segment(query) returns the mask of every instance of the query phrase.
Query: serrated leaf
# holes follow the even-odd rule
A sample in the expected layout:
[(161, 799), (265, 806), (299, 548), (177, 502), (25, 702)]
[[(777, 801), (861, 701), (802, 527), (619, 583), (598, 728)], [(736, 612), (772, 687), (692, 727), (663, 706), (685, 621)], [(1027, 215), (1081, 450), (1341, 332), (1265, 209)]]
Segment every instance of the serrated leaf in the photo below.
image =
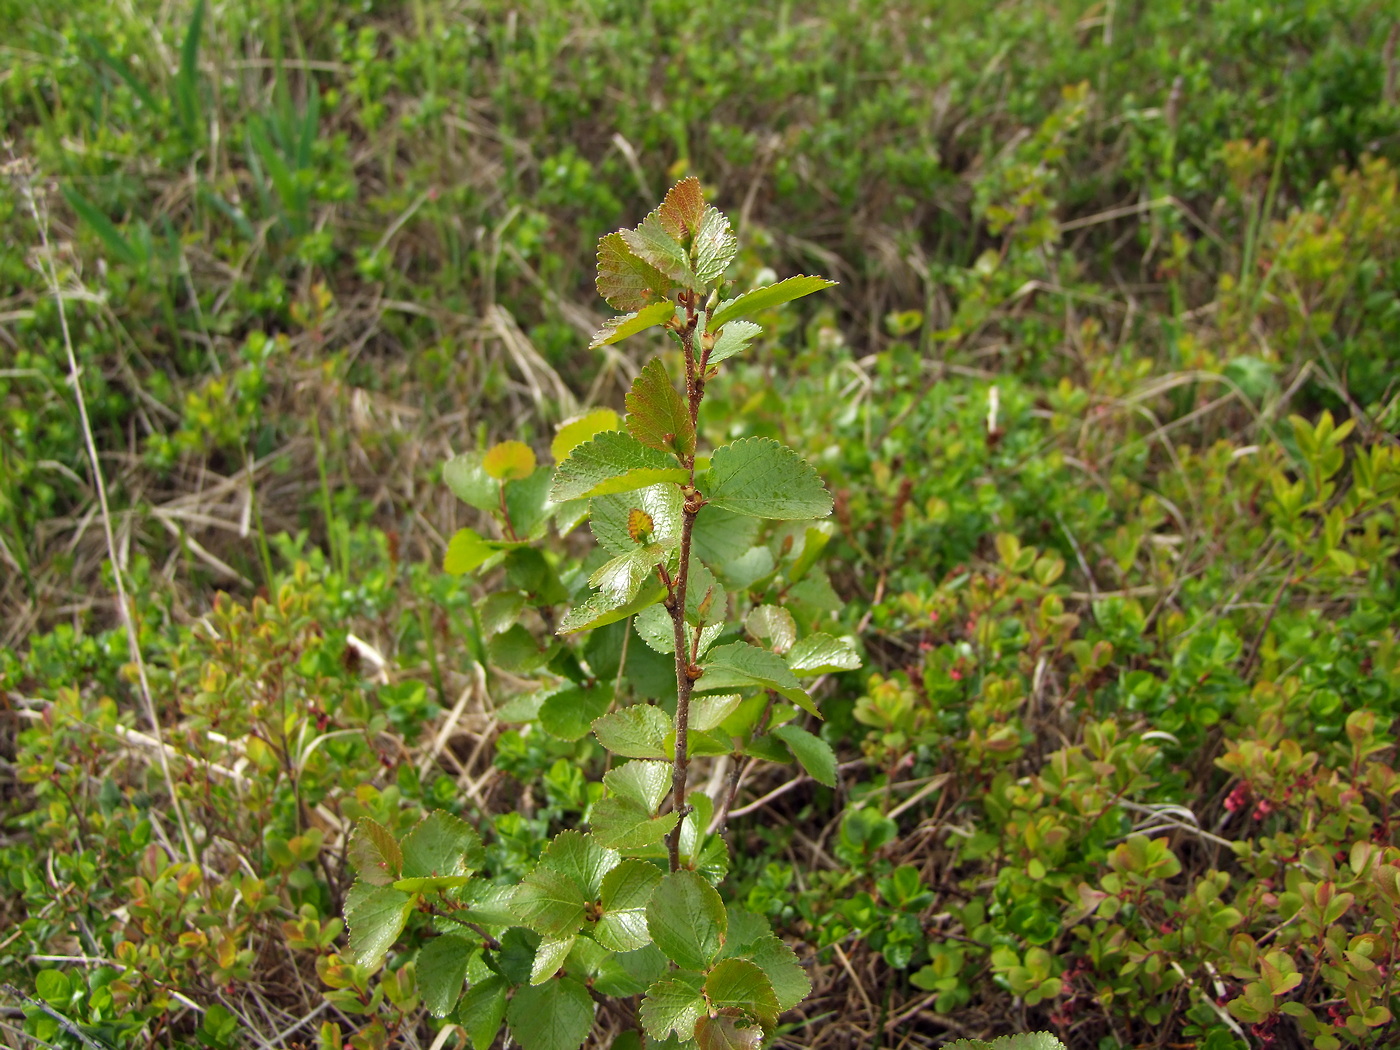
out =
[(689, 289), (701, 290), (692, 268), (687, 250), (676, 237), (667, 230), (657, 210), (650, 214), (634, 229), (619, 231), (622, 239), (635, 256), (650, 264), (673, 281)]
[(439, 810), (431, 813), (414, 827), (401, 843), (404, 860), (401, 875), (406, 878), (467, 875), (483, 866), (486, 857), (479, 835), (469, 824), (452, 814)]
[(728, 564), (743, 555), (752, 547), (758, 528), (758, 522), (753, 518), (736, 514), (707, 504), (700, 509), (692, 530), (692, 555), (722, 574), (726, 573)]
[(460, 1002), (457, 1015), (471, 1042), (473, 1050), (490, 1050), (506, 1014), (508, 985), (503, 977), (493, 976), (474, 983), (463, 996)]
[(477, 509), (492, 513), (498, 513), (500, 496), (499, 483), (491, 478), (484, 469), (482, 463), (484, 456), (481, 451), (468, 451), (452, 457), (443, 467), (443, 480), (457, 497)]
[(696, 448), (696, 431), (685, 400), (672, 383), (664, 366), (658, 358), (651, 358), (639, 373), (625, 399), (628, 415), (625, 422), (628, 430), (635, 439), (645, 446), (665, 452), (673, 452), (685, 457), (693, 456)]
[(541, 466), (526, 477), (505, 482), (505, 499), (510, 522), (516, 535), (525, 539), (539, 539), (544, 535), (549, 519), (556, 508), (549, 495), (552, 483), (553, 469), (547, 466)]
[(562, 978), (539, 985), (520, 988), (509, 1004), (507, 1018), (512, 1035), (525, 1050), (579, 1050), (592, 1028), (594, 1016), (594, 1003), (586, 988), (580, 983), (570, 978)]
[(655, 214), (666, 232), (678, 240), (695, 235), (701, 228), (707, 209), (700, 180), (693, 175), (680, 180), (669, 189)]
[(515, 439), (496, 444), (487, 451), (482, 461), (482, 468), (488, 476), (499, 481), (521, 480), (527, 478), (535, 469), (537, 461), (533, 448)]
[(614, 952), (629, 952), (650, 943), (645, 910), (656, 887), (662, 879), (662, 873), (655, 865), (643, 860), (625, 860), (609, 871), (603, 879), (600, 896), (602, 912), (593, 933), (600, 944)]
[(514, 894), (516, 887), (499, 885), (474, 878), (461, 893), (460, 898), (467, 906), (467, 911), (460, 917), (488, 926), (507, 926), (515, 924)]
[(804, 770), (816, 781), (828, 787), (836, 787), (837, 763), (833, 750), (824, 740), (795, 725), (783, 725), (773, 729), (771, 734), (782, 740), (791, 750)]
[(599, 295), (615, 309), (623, 311), (636, 311), (665, 298), (675, 283), (658, 269), (635, 254), (627, 244), (620, 231), (604, 235), (598, 242), (596, 287)]
[(576, 935), (570, 935), (558, 940), (547, 938), (542, 939), (536, 951), (530, 977), (530, 985), (538, 985), (552, 978), (564, 963), (577, 939)]
[(649, 759), (670, 757), (664, 743), (674, 727), (670, 716), (658, 706), (643, 703), (634, 705), (597, 719), (593, 724), (593, 732), (602, 746), (613, 753), (628, 758)]
[(721, 304), (710, 319), (709, 330), (713, 331), (732, 321), (746, 317), (835, 285), (836, 282), (820, 277), (800, 275), (746, 293)]
[(746, 1022), (741, 1018), (723, 1014), (716, 1016), (704, 1016), (697, 1022), (695, 1030), (695, 1044), (698, 1050), (759, 1050), (763, 1040), (763, 1031), (761, 1027)]
[(737, 709), (742, 700), (740, 694), (724, 694), (713, 696), (697, 696), (692, 699), (690, 709), (690, 728), (702, 732), (716, 728)]
[(812, 699), (800, 685), (781, 656), (742, 642), (737, 642), (712, 650), (703, 661), (704, 672), (695, 687), (709, 693), (744, 686), (757, 686), (774, 690), (809, 713), (821, 718)]
[(637, 633), (650, 648), (659, 654), (668, 655), (674, 653), (675, 644), (674, 623), (669, 611), (662, 605), (658, 604), (639, 612), (635, 617), (633, 622)]
[(811, 981), (791, 948), (770, 932), (764, 932), (743, 954), (760, 967), (768, 977), (781, 1011), (793, 1008), (811, 993)]
[(577, 446), (601, 433), (621, 429), (621, 417), (611, 408), (601, 408), (570, 419), (562, 423), (557, 427), (555, 436), (551, 444), (551, 455), (558, 462), (564, 460)]
[(726, 270), (737, 254), (738, 244), (727, 217), (716, 208), (706, 206), (699, 227), (694, 233), (691, 251), (696, 278), (702, 287), (712, 287), (720, 282)]
[(591, 811), (590, 824), (594, 834), (601, 843), (623, 852), (644, 851), (664, 840), (677, 823), (678, 815), (673, 811), (656, 817), (634, 800), (618, 797), (609, 797), (597, 802)]
[(727, 915), (718, 892), (704, 879), (693, 871), (681, 870), (666, 875), (654, 892), (647, 908), (647, 925), (653, 942), (674, 962), (683, 969), (702, 970), (707, 969), (721, 949), (727, 924)]
[(560, 833), (554, 838), (541, 857), (541, 865), (572, 879), (585, 899), (592, 900), (599, 896), (604, 875), (622, 860), (616, 852), (601, 845), (591, 836), (571, 830)]
[(677, 466), (674, 457), (641, 444), (628, 434), (609, 430), (575, 448), (570, 455), (556, 470), (552, 498), (561, 501), (629, 492), (663, 482), (686, 483), (689, 479), (689, 471)]
[(737, 513), (759, 518), (797, 520), (823, 517), (831, 513), (833, 501), (814, 468), (790, 449), (770, 438), (750, 437), (719, 448), (713, 453), (710, 469), (703, 482), (705, 497), (711, 505)]
[(665, 587), (659, 581), (654, 585), (644, 585), (630, 602), (619, 604), (602, 592), (595, 592), (583, 602), (575, 605), (561, 620), (556, 632), (561, 635), (604, 626), (626, 618), (661, 601), (666, 593)]
[(546, 937), (557, 939), (576, 933), (582, 924), (585, 912), (585, 900), (576, 882), (569, 876), (541, 865), (523, 879), (514, 896), (514, 908), (522, 924)]
[(633, 511), (641, 511), (651, 518), (652, 526), (649, 541), (670, 550), (679, 545), (684, 501), (678, 486), (670, 483), (649, 486), (627, 493), (596, 497), (590, 502), (590, 528), (601, 546), (614, 555), (621, 555), (636, 549), (639, 545), (629, 534), (629, 521)]
[(706, 1005), (703, 995), (704, 979), (703, 974), (682, 970), (671, 974), (648, 987), (639, 1011), (640, 1019), (650, 1039), (663, 1040), (673, 1033), (681, 1040), (691, 1039), (696, 1024), (705, 1013)]
[(990, 1041), (974, 1039), (960, 1039), (947, 1045), (948, 1050), (1066, 1050), (1065, 1045), (1058, 1038), (1047, 1032), (1038, 1032), (1002, 1036)]
[(787, 652), (796, 641), (796, 624), (790, 612), (780, 606), (772, 605), (760, 605), (751, 609), (745, 620), (745, 627), (754, 637), (768, 641), (770, 649), (779, 654)]
[(720, 565), (720, 573), (726, 585), (734, 591), (743, 592), (755, 587), (773, 574), (776, 564), (772, 553), (766, 545), (758, 545), (751, 548), (738, 557)]
[(787, 663), (797, 677), (807, 677), (841, 671), (858, 669), (861, 665), (861, 659), (849, 640), (836, 638), (826, 633), (815, 633), (798, 641), (786, 654)]
[(588, 582), (610, 601), (619, 605), (631, 601), (639, 592), (648, 580), (656, 577), (657, 566), (667, 561), (667, 551), (660, 544), (649, 544), (617, 556), (598, 568), (590, 577)]
[(617, 343), (624, 339), (656, 326), (664, 324), (674, 316), (675, 309), (668, 299), (623, 315), (608, 319), (592, 338), (589, 348), (593, 349)]
[(606, 995), (623, 998), (641, 994), (667, 971), (669, 964), (664, 955), (649, 942), (644, 948), (624, 953), (609, 953), (600, 968), (599, 974), (594, 983), (596, 989)]
[(610, 796), (630, 800), (650, 814), (654, 813), (671, 788), (672, 770), (669, 763), (660, 761), (631, 761), (609, 771), (604, 777), (604, 784)]
[(358, 822), (348, 844), (348, 858), (358, 874), (360, 880), (370, 885), (379, 886), (389, 885), (398, 878), (402, 869), (403, 856), (399, 846), (390, 831), (366, 816)]
[(446, 573), (453, 575), (461, 575), (476, 569), (500, 549), (483, 538), (471, 528), (461, 528), (453, 535), (444, 556), (443, 568)]
[(375, 967), (397, 939), (413, 906), (413, 897), (387, 886), (372, 886), (357, 880), (352, 886), (346, 897), (345, 916), (349, 934), (349, 944), (358, 966)]
[(718, 963), (708, 974), (705, 985), (705, 994), (712, 1009), (738, 1009), (768, 1025), (774, 1023), (780, 1010), (776, 996), (766, 973), (755, 963), (740, 959), (727, 959)]
[(737, 320), (725, 324), (716, 337), (715, 342), (706, 360), (707, 365), (715, 365), (740, 353), (763, 331), (761, 326), (751, 321)]
[(538, 712), (541, 727), (551, 735), (564, 740), (574, 741), (582, 739), (590, 732), (592, 723), (606, 712), (612, 703), (613, 691), (611, 685), (599, 684), (589, 688), (571, 686), (552, 694), (545, 699)]
[(469, 961), (475, 945), (459, 936), (443, 935), (430, 940), (418, 953), (416, 971), (418, 987), (425, 1006), (434, 1017), (446, 1017), (455, 1007), (463, 992)]

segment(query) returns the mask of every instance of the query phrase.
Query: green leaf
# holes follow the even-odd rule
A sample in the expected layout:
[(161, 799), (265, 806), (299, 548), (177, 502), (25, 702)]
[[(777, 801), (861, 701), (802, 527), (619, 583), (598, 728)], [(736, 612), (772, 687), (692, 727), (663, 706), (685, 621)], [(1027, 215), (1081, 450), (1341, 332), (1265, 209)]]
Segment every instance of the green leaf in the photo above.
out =
[(640, 1018), (649, 1038), (662, 1041), (673, 1032), (681, 1041), (692, 1038), (696, 1024), (705, 1013), (706, 1005), (703, 995), (704, 977), (701, 973), (680, 970), (654, 983), (648, 988), (639, 1010)]
[(671, 960), (684, 969), (704, 970), (711, 964), (722, 945), (727, 924), (727, 917), (722, 900), (713, 886), (695, 872), (680, 870), (666, 875), (655, 891), (647, 908), (647, 925), (653, 941)]
[(68, 1007), (72, 992), (70, 979), (63, 971), (55, 969), (46, 969), (40, 971), (36, 978), (36, 991), (40, 999), (57, 1009), (62, 1010)]
[(758, 528), (758, 522), (750, 517), (736, 514), (707, 504), (700, 509), (692, 529), (692, 555), (723, 574), (730, 563), (744, 555), (752, 547)]
[(453, 575), (460, 575), (473, 571), (499, 550), (499, 547), (482, 538), (476, 531), (470, 528), (461, 528), (453, 535), (444, 557), (443, 568), (446, 573)]
[(708, 365), (717, 364), (742, 352), (763, 330), (760, 325), (750, 321), (736, 320), (726, 324), (720, 329), (706, 361)]
[(746, 317), (835, 285), (836, 282), (818, 276), (796, 276), (765, 287), (753, 290), (721, 304), (710, 319), (709, 330), (714, 331), (734, 320)]
[(624, 604), (636, 597), (648, 579), (656, 577), (657, 566), (667, 562), (667, 551), (660, 544), (648, 544), (613, 558), (597, 569), (589, 578), (589, 583), (615, 604)]
[(737, 642), (712, 650), (703, 661), (704, 673), (696, 684), (696, 688), (708, 693), (746, 686), (756, 686), (775, 690), (810, 714), (821, 717), (809, 695), (802, 688), (781, 656), (742, 642)]
[(463, 938), (443, 934), (431, 940), (418, 952), (416, 971), (419, 991), (427, 1008), (434, 1017), (444, 1018), (455, 1008), (459, 998), (463, 994), (468, 965), (475, 945)]
[(692, 698), (690, 710), (690, 728), (703, 732), (716, 728), (737, 709), (742, 700), (741, 696), (736, 693), (711, 696), (700, 696)]
[(695, 1042), (698, 1050), (759, 1050), (763, 1040), (763, 1030), (756, 1025), (744, 1023), (741, 1019), (726, 1015), (708, 1016), (701, 1017), (695, 1028)]
[(448, 460), (443, 469), (443, 480), (457, 497), (471, 506), (488, 513), (499, 514), (500, 484), (491, 478), (484, 469), (482, 463), (484, 456), (481, 451), (468, 451), (455, 456)]
[(516, 623), (504, 632), (488, 639), (487, 652), (491, 664), (504, 670), (519, 674), (525, 674), (543, 665), (547, 659), (547, 653), (523, 624)]
[(511, 1034), (525, 1050), (579, 1050), (593, 1026), (594, 1004), (586, 988), (580, 983), (570, 978), (562, 978), (536, 986), (520, 988), (511, 1001), (507, 1013)]
[(546, 698), (540, 708), (538, 716), (542, 728), (551, 735), (564, 740), (574, 741), (582, 739), (589, 733), (593, 722), (606, 713), (612, 702), (613, 690), (611, 685), (599, 684), (589, 688), (574, 686), (568, 687)]
[(668, 299), (626, 314), (609, 319), (592, 337), (589, 348), (594, 349), (616, 343), (633, 335), (671, 320), (675, 313), (675, 307)]
[(447, 890), (467, 885), (471, 880), (471, 876), (465, 875), (447, 876), (417, 877), (396, 880), (392, 885), (394, 889), (411, 894), (437, 894)]
[(621, 859), (616, 852), (601, 845), (592, 837), (570, 829), (557, 835), (541, 857), (541, 865), (572, 879), (585, 899), (594, 900), (600, 896), (604, 875), (618, 865)]
[(672, 452), (684, 457), (692, 456), (696, 449), (696, 431), (685, 400), (672, 383), (660, 358), (651, 358), (639, 373), (625, 399), (628, 415), (625, 423), (630, 434), (643, 445), (665, 452)]
[(590, 821), (593, 832), (600, 842), (610, 847), (624, 852), (645, 851), (661, 842), (677, 824), (678, 814), (673, 811), (655, 817), (645, 808), (633, 800), (619, 797), (608, 797), (596, 803), (590, 813)]
[(649, 943), (644, 948), (624, 953), (608, 952), (593, 986), (603, 994), (621, 998), (642, 994), (648, 986), (660, 978), (668, 969), (669, 963), (659, 949)]
[(727, 595), (708, 568), (702, 562), (692, 558), (689, 568), (686, 601), (686, 621), (697, 628), (724, 624), (727, 614)]
[(770, 438), (750, 437), (719, 448), (713, 453), (710, 469), (703, 482), (706, 499), (715, 507), (758, 518), (797, 520), (823, 517), (831, 513), (833, 501), (814, 468), (793, 451)]
[(790, 612), (780, 606), (766, 604), (753, 607), (745, 620), (745, 626), (751, 635), (762, 640), (767, 640), (772, 651), (781, 654), (790, 649), (796, 640), (796, 624)]
[(508, 985), (503, 977), (494, 976), (474, 983), (463, 996), (458, 1007), (457, 1017), (466, 1031), (474, 1050), (490, 1050), (506, 1014)]
[(637, 633), (650, 648), (658, 654), (667, 655), (673, 654), (675, 645), (674, 622), (669, 612), (664, 605), (657, 604), (639, 612), (634, 619), (634, 626)]
[(572, 934), (559, 940), (554, 940), (547, 938), (542, 939), (536, 951), (530, 977), (530, 985), (538, 985), (552, 978), (564, 963), (578, 938)]
[(551, 453), (556, 462), (564, 460), (577, 446), (603, 432), (621, 429), (621, 417), (610, 408), (601, 408), (583, 415), (574, 417), (560, 425), (551, 445)]
[(667, 591), (659, 581), (654, 585), (643, 586), (632, 600), (619, 605), (606, 594), (596, 592), (583, 602), (575, 605), (561, 620), (557, 632), (561, 635), (603, 626), (626, 618), (661, 601)]
[(566, 875), (541, 865), (523, 879), (514, 896), (514, 908), (522, 924), (548, 938), (562, 938), (576, 933), (582, 925), (585, 912), (585, 900), (576, 882)]
[(523, 479), (512, 480), (505, 483), (506, 503), (510, 521), (516, 536), (528, 539), (539, 539), (544, 535), (549, 519), (556, 508), (549, 495), (552, 484), (553, 469), (547, 466), (541, 466)]
[(811, 981), (791, 948), (770, 932), (765, 932), (742, 954), (759, 966), (768, 977), (781, 1012), (793, 1008), (811, 993)]
[(826, 633), (815, 633), (798, 641), (786, 654), (787, 663), (794, 674), (800, 677), (807, 677), (841, 671), (858, 669), (861, 665), (861, 659), (849, 640), (836, 638)]
[(1066, 1050), (1065, 1045), (1055, 1036), (1047, 1032), (1038, 1032), (1002, 1036), (990, 1041), (962, 1039), (947, 1045), (947, 1050)]
[(412, 829), (401, 844), (404, 858), (402, 873), (404, 878), (466, 875), (481, 868), (485, 861), (485, 855), (479, 835), (469, 824), (452, 814), (439, 810), (431, 813)]
[(604, 784), (610, 796), (631, 801), (650, 814), (654, 813), (671, 788), (672, 780), (672, 770), (669, 762), (651, 761), (631, 761), (609, 771), (604, 777)]
[(771, 734), (782, 740), (791, 750), (805, 771), (816, 781), (828, 787), (836, 787), (837, 767), (836, 757), (830, 745), (820, 738), (795, 725), (783, 725), (773, 729)]
[(634, 705), (597, 719), (593, 724), (593, 732), (602, 746), (615, 754), (629, 758), (671, 758), (665, 746), (666, 737), (675, 730), (671, 718), (664, 710), (654, 705), (644, 703)]
[(765, 972), (755, 963), (740, 959), (727, 959), (718, 963), (708, 974), (705, 985), (705, 993), (712, 1009), (737, 1008), (769, 1025), (775, 1022), (780, 1011), (774, 990)]
[(696, 279), (702, 288), (712, 287), (722, 279), (727, 268), (737, 254), (738, 244), (727, 217), (715, 207), (706, 206), (699, 227), (694, 233), (691, 251)]
[(647, 542), (657, 544), (669, 550), (678, 546), (681, 532), (684, 499), (677, 484), (663, 483), (626, 493), (597, 497), (590, 501), (590, 528), (601, 546), (614, 555), (622, 555), (637, 549), (640, 544), (632, 535), (635, 513), (639, 511), (652, 521)]
[(620, 231), (604, 235), (598, 242), (596, 287), (599, 294), (613, 308), (622, 311), (636, 311), (665, 298), (675, 283), (658, 269), (636, 255), (627, 244)]
[(646, 908), (655, 889), (662, 879), (662, 872), (655, 865), (643, 860), (625, 860), (608, 872), (602, 881), (601, 894), (602, 912), (593, 933), (600, 944), (614, 952), (630, 952), (651, 942), (646, 921)]
[(634, 229), (620, 231), (621, 238), (634, 255), (651, 265), (678, 284), (698, 291), (702, 290), (692, 269), (688, 252), (678, 239), (667, 230), (658, 213), (654, 211), (646, 217), (640, 225)]
[(677, 466), (674, 457), (643, 445), (630, 435), (615, 431), (602, 433), (574, 449), (569, 456), (556, 470), (552, 498), (557, 502), (627, 492), (664, 482), (686, 483), (689, 479), (689, 471)]
[(348, 844), (348, 858), (363, 882), (377, 886), (389, 885), (400, 876), (403, 863), (403, 855), (391, 832), (372, 819), (365, 817), (358, 822)]
[(414, 897), (387, 886), (373, 886), (357, 880), (346, 895), (345, 918), (349, 933), (349, 944), (357, 965), (374, 968), (397, 939), (413, 906)]

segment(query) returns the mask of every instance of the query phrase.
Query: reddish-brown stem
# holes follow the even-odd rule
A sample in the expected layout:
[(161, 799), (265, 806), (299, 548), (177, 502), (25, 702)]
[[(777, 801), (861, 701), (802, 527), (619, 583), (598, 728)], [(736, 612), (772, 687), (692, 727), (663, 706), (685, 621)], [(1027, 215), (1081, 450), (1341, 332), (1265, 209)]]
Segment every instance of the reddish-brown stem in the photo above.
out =
[[(690, 474), (683, 513), (679, 552), (679, 566), (670, 591), (677, 689), (676, 728), (672, 787), (673, 809), (678, 815), (678, 822), (667, 838), (670, 871), (680, 869), (680, 840), (686, 813), (686, 792), (688, 772), (688, 740), (690, 699), (693, 688), (691, 649), (686, 638), (686, 605), (693, 526), (698, 509), (694, 491), (695, 455), (682, 458)], [(698, 373), (694, 350), (694, 340), (697, 318), (694, 296), (685, 300), (688, 315), (686, 328), (679, 333), (685, 359), (687, 400), (692, 423), (698, 428), (698, 411), (703, 392), (703, 376)]]

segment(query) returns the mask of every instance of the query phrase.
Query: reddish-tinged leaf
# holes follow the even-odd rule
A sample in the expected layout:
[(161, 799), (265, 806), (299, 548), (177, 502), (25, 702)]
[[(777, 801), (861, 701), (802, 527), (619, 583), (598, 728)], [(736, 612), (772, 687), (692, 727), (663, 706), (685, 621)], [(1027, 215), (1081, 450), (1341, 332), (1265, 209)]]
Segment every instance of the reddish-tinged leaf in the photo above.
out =
[(635, 311), (665, 298), (675, 283), (654, 266), (637, 256), (628, 246), (621, 233), (615, 232), (602, 237), (598, 243), (596, 287), (600, 295), (615, 309), (623, 311)]
[(679, 240), (688, 235), (693, 237), (700, 229), (705, 215), (706, 207), (700, 181), (692, 175), (682, 180), (671, 187), (657, 213), (662, 226), (672, 236)]
[(642, 444), (661, 451), (674, 452), (684, 457), (693, 456), (696, 446), (696, 432), (683, 396), (674, 388), (660, 359), (652, 358), (639, 374), (625, 400), (628, 413), (626, 425), (633, 437)]
[(636, 229), (620, 231), (620, 235), (633, 254), (650, 264), (677, 283), (689, 288), (700, 290), (686, 248), (664, 226), (657, 212), (652, 212)]
[(704, 1016), (699, 1019), (694, 1030), (694, 1038), (701, 1050), (760, 1050), (763, 1037), (762, 1029), (756, 1025), (740, 1028), (745, 1019), (722, 1014), (715, 1017)]

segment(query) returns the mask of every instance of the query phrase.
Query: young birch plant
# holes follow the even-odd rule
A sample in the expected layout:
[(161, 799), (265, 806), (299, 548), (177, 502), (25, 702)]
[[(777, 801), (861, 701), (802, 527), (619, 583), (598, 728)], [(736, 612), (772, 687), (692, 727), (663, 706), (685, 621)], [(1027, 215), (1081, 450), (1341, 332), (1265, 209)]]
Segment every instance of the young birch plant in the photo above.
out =
[[(427, 1006), (462, 1025), (477, 1050), (488, 1050), (503, 1022), (524, 1050), (576, 1050), (592, 1032), (600, 1003), (642, 995), (633, 1025), (613, 1046), (719, 1049), (758, 1048), (772, 1035), (779, 1015), (805, 998), (811, 985), (793, 953), (760, 917), (723, 903), (715, 887), (729, 867), (721, 829), (738, 784), (734, 774), (720, 805), (688, 785), (692, 759), (797, 761), (814, 780), (834, 787), (837, 767), (831, 747), (796, 721), (821, 715), (803, 680), (860, 665), (852, 645), (818, 629), (840, 605), (816, 562), (827, 540), (832, 499), (812, 466), (775, 440), (753, 436), (703, 452), (701, 415), (706, 389), (721, 362), (744, 351), (762, 331), (752, 317), (834, 283), (803, 275), (725, 299), (723, 278), (738, 249), (727, 217), (705, 202), (697, 179), (682, 180), (638, 227), (604, 236), (598, 247), (597, 290), (619, 312), (592, 340), (597, 348), (657, 326), (665, 329), (678, 349), (682, 373), (678, 384), (659, 357), (646, 362), (627, 396), (625, 420), (605, 408), (562, 426), (551, 448), (558, 467), (538, 466), (532, 448), (516, 441), (452, 459), (444, 476), (457, 495), (497, 520), (503, 539), (490, 539), (466, 528), (453, 537), (445, 564), (452, 573), (503, 569), (506, 589), (483, 602), (487, 659), (516, 673), (538, 671), (556, 679), (530, 713), (544, 731), (567, 740), (591, 734), (616, 758), (588, 815), (588, 831), (566, 830), (553, 837), (534, 868), (513, 886), (480, 874), (486, 859), (475, 831), (457, 817), (436, 812), (401, 838), (368, 818), (357, 827), (349, 853), (360, 874), (345, 908), (356, 972), (380, 965), (415, 910), (428, 912), (438, 933), (418, 951), (415, 980)], [(612, 625), (674, 660), (675, 696), (621, 704), (627, 657), (575, 641)], [(534, 544), (552, 520), (562, 536), (585, 518), (605, 554), (561, 617), (568, 589)], [(518, 619), (523, 607), (534, 605), (558, 636), (542, 643)]]

